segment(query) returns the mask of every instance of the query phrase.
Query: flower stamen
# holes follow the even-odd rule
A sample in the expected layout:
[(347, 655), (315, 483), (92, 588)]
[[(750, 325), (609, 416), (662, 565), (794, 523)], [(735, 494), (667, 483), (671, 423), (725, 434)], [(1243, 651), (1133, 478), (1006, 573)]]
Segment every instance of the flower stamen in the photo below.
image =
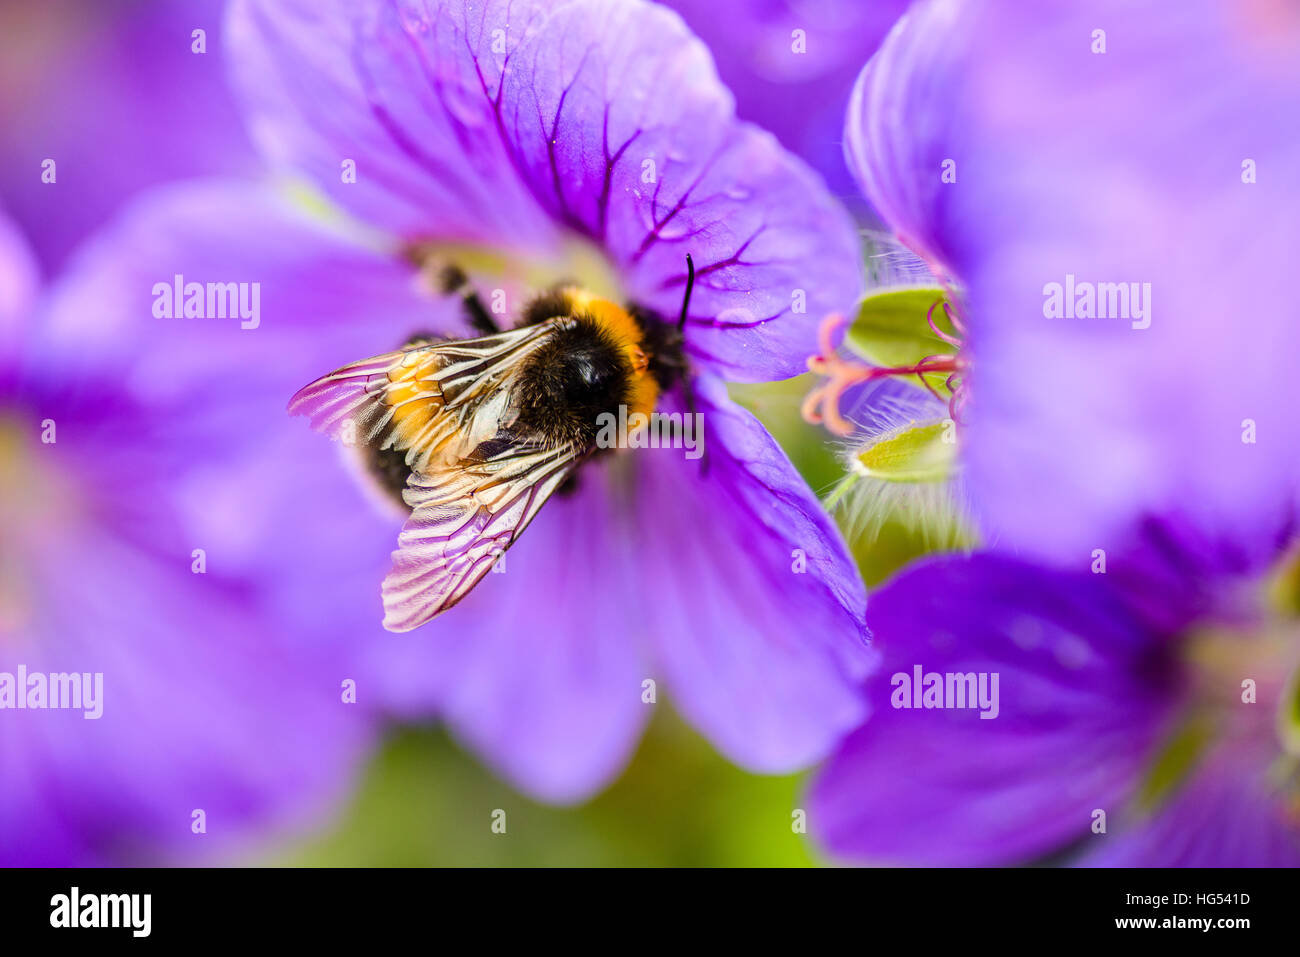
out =
[[(823, 426), (837, 435), (847, 436), (853, 432), (853, 425), (840, 414), (841, 397), (853, 386), (889, 377), (916, 377), (941, 403), (945, 400), (926, 376), (947, 373), (945, 383), (951, 394), (948, 405), (951, 414), (962, 407), (964, 400), (958, 403), (958, 395), (965, 395), (959, 384), (967, 362), (956, 353), (931, 355), (910, 366), (882, 367), (843, 357), (834, 345), (834, 334), (846, 321), (842, 315), (833, 314), (822, 322), (818, 332), (819, 354), (808, 358), (807, 365), (812, 373), (824, 377), (824, 381), (809, 391), (801, 407), (801, 413), (805, 421)], [(933, 304), (926, 319), (940, 339), (959, 348), (963, 341), (938, 331), (933, 322)], [(953, 389), (954, 380), (959, 386)]]
[(962, 340), (941, 331), (933, 319), (933, 313), (936, 306), (943, 305), (945, 313), (954, 329), (958, 329), (958, 324), (954, 322), (947, 308), (946, 300), (940, 299), (931, 304), (927, 313), (927, 323), (932, 332), (936, 337), (950, 345), (960, 349)]

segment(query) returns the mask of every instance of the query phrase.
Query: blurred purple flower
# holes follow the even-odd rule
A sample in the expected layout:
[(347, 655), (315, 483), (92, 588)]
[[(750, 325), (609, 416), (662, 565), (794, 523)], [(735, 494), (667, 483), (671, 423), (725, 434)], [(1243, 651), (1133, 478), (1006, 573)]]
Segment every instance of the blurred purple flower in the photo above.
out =
[[(252, 838), (309, 827), (339, 799), (368, 741), (366, 722), (342, 702), (342, 680), (352, 677), (341, 649), (295, 647), (281, 635), (268, 591), (274, 584), (232, 572), (221, 551), (193, 520), (196, 511), (220, 511), (219, 495), (195, 496), (205, 485), (210, 493), (222, 454), (200, 427), (190, 433), (189, 414), (123, 377), (124, 367), (93, 361), (94, 343), (47, 339), (45, 319), (58, 313), (60, 290), (41, 301), (35, 260), (12, 225), (0, 224), (0, 613), (0, 864), (49, 865), (227, 860)], [(19, 700), (41, 703), (19, 675), (91, 675), (87, 691), (98, 691), (95, 707), (17, 710)], [(194, 572), (197, 548), (206, 549), (204, 574)], [(149, 343), (139, 341), (141, 365), (150, 362)], [(205, 814), (203, 834), (192, 831), (199, 809)], [(93, 304), (83, 321), (94, 324)]]
[[(222, 51), (222, 0), (50, 0), (37, 4), (7, 4), (0, 8), (0, 170), (0, 195), (11, 216), (28, 237), (45, 276), (57, 273), (74, 246), (133, 194), (153, 184), (191, 176), (254, 171), (257, 162), (224, 77)], [(54, 183), (43, 181), (45, 161), (54, 160)], [(195, 30), (202, 30), (205, 53), (195, 53)]]
[[(830, 848), (849, 857), (919, 863), (1013, 863), (1072, 851), (1084, 864), (1257, 864), (1300, 862), (1293, 701), (1298, 651), (1296, 623), (1263, 607), (1255, 594), (1294, 531), (1300, 424), (1276, 395), (1300, 336), (1287, 279), (1300, 216), (1300, 189), (1294, 177), (1300, 134), (1276, 117), (1297, 114), (1300, 17), (1273, 4), (1090, 5), (1088, 9), (932, 2), (917, 5), (862, 73), (848, 117), (846, 150), (866, 193), (899, 236), (952, 285), (970, 334), (963, 347), (972, 395), (962, 417), (962, 455), (974, 504), (996, 553), (925, 562), (876, 594), (872, 621), (886, 659), (872, 720), (846, 741), (815, 784), (813, 820)], [(1001, 714), (885, 708), (893, 672), (1001, 673)], [(1145, 315), (1049, 317), (1050, 283), (1144, 283)], [(1110, 815), (1110, 838), (1092, 832), (1098, 808)], [(1242, 698), (1248, 677), (1258, 685), (1256, 703)]]
[[(812, 173), (757, 128), (738, 122), (706, 51), (672, 13), (642, 2), (584, 3), (234, 3), (227, 26), (234, 78), (248, 99), (253, 135), (280, 166), (309, 175), (346, 216), (262, 188), (224, 182), (166, 190), (132, 207), (83, 259), (51, 332), (122, 368), (135, 386), (193, 413), (196, 428), (227, 456), (218, 475), (243, 474), (243, 483), (210, 491), (223, 509), (203, 530), (243, 574), (276, 581), (289, 627), (360, 642), (372, 653), (361, 693), (405, 717), (439, 716), (514, 783), (548, 800), (574, 800), (594, 791), (623, 766), (651, 710), (642, 699), (647, 678), (731, 758), (755, 770), (784, 771), (818, 760), (862, 714), (856, 683), (866, 669), (863, 586), (836, 530), (770, 435), (727, 397), (722, 378), (764, 380), (800, 372), (822, 312), (846, 308), (861, 291), (853, 225)], [(582, 469), (576, 494), (550, 500), (495, 575), (437, 624), (400, 638), (379, 629), (379, 589), (400, 523), (390, 509), (369, 509), (346, 457), (283, 413), (295, 389), (341, 363), (397, 347), (418, 330), (468, 335), (459, 304), (437, 294), (421, 262), (434, 248), (504, 289), (511, 303), (558, 277), (595, 278), (616, 296), (670, 317), (680, 308), (688, 251), (699, 271), (686, 337), (708, 444), (709, 471), (670, 452), (619, 455)], [(194, 281), (260, 281), (262, 324), (150, 319), (150, 288), (178, 273)], [(681, 408), (682, 396), (671, 393), (660, 408)]]
[[(1294, 618), (1274, 615), (1256, 601), (1264, 566), (1232, 544), (1203, 542), (1178, 527), (1150, 523), (1144, 529), (1145, 547), (1100, 573), (1053, 570), (996, 554), (928, 560), (875, 594), (872, 621), (883, 655), (881, 672), (867, 684), (877, 710), (820, 771), (812, 790), (810, 819), (823, 844), (846, 859), (926, 865), (1007, 865), (1046, 859), (1096, 866), (1300, 866), (1300, 781), (1295, 772), (1300, 733), (1294, 717), (1300, 626)], [(891, 708), (898, 673), (911, 676), (916, 668), (942, 675), (998, 674), (997, 717), (986, 721), (975, 708)]]

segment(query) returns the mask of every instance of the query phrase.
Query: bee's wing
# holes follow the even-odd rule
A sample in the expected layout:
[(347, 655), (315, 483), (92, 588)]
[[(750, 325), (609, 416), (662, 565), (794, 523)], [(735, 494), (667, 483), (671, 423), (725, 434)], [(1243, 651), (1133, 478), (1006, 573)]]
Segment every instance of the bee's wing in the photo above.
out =
[(480, 444), (495, 438), (507, 409), (508, 391), (499, 387), (518, 370), (519, 362), (552, 332), (550, 324), (542, 323), (476, 339), (447, 341), (389, 353), (345, 365), (296, 392), (289, 404), (290, 414), (308, 416), (313, 427), (349, 443), (375, 443), (379, 448), (407, 451), (406, 463), (415, 471), (424, 471), (437, 462), (452, 462), (469, 456)]
[(393, 567), (383, 583), (384, 626), (391, 631), (408, 631), (423, 624), (462, 600), (524, 529), (581, 458), (579, 450), (571, 446), (543, 449), (508, 445), (502, 451), (479, 461), (465, 461), (430, 473), (412, 472), (404, 498), (414, 508), (400, 535), (398, 550), (393, 553)]
[(384, 582), (385, 628), (405, 632), (426, 622), (464, 597), (517, 537), (578, 461), (581, 450), (572, 447), (544, 448), (511, 431), (513, 380), (523, 359), (553, 331), (552, 323), (541, 323), (478, 339), (439, 342), (359, 361), (340, 368), (300, 390), (289, 403), (290, 413), (307, 415), (315, 428), (339, 438), (406, 452), (406, 463), (412, 470), (404, 497), (413, 510), (400, 535), (392, 569)]

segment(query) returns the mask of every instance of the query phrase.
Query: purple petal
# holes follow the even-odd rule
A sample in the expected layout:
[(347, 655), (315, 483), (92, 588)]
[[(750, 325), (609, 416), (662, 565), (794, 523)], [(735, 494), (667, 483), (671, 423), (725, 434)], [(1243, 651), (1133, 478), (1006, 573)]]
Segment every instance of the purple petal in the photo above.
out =
[(774, 138), (746, 124), (738, 124), (720, 147), (716, 157), (684, 188), (667, 183), (636, 211), (643, 221), (611, 241), (632, 300), (670, 317), (679, 311), (687, 276), (683, 257), (690, 252), (698, 269), (686, 332), (686, 350), (697, 366), (730, 381), (763, 381), (789, 377), (806, 371), (806, 358), (816, 352), (816, 332), (821, 320), (830, 313), (850, 310), (861, 295), (863, 284), (858, 241), (845, 212), (825, 191), (813, 173), (781, 149)]
[(39, 286), (39, 268), (25, 238), (13, 222), (0, 212), (0, 373), (16, 360), (19, 343), (29, 326)]
[(635, 560), (624, 532), (628, 521), (608, 470), (592, 466), (580, 471), (576, 492), (553, 496), (501, 562), (453, 612), (412, 634), (389, 635), (375, 651), (372, 663), (380, 695), (396, 713), (416, 717), (427, 715), (432, 704), (460, 737), (520, 789), (546, 801), (569, 802), (586, 798), (606, 784), (625, 765), (653, 706), (642, 701), (642, 681), (654, 675), (645, 660), (645, 647), (631, 635), (637, 620)]
[(950, 128), (956, 121), (951, 102), (964, 77), (960, 46), (952, 38), (966, 29), (963, 19), (967, 14), (954, 2), (913, 3), (860, 73), (849, 102), (844, 133), (844, 151), (847, 165), (878, 214), (904, 243), (931, 262), (942, 263), (946, 260), (947, 226), (942, 214), (945, 184), (941, 181), (942, 162), (952, 156)]
[(842, 131), (846, 102), (862, 63), (868, 59), (909, 4), (904, 0), (874, 0), (870, 4), (851, 0), (818, 0), (796, 3), (785, 0), (669, 0), (664, 4), (678, 11), (713, 54), (721, 78), (736, 96), (738, 116), (774, 133), (784, 146), (804, 159), (825, 178), (837, 199), (854, 210), (863, 203), (843, 160)]
[[(341, 702), (341, 680), (350, 673), (317, 657), (291, 654), (267, 632), (267, 625), (226, 581), (191, 574), (187, 555), (149, 556), (134, 544), (84, 523), (79, 534), (20, 543), (25, 563), (24, 595), (40, 612), (5, 643), (0, 670), (13, 675), (21, 664), (32, 673), (102, 673), (102, 717), (88, 721), (80, 710), (8, 710), (0, 727), (0, 773), (9, 784), (0, 797), (0, 828), (6, 836), (3, 863), (75, 864), (169, 860), (223, 860), (243, 850), (251, 832), (302, 831), (338, 805), (369, 740), (361, 713)], [(193, 811), (206, 813), (207, 833), (191, 832)], [(77, 583), (68, 586), (66, 570), (78, 567)], [(58, 840), (48, 841), (50, 830), (62, 832)]]
[[(629, 298), (670, 318), (680, 310), (687, 252), (700, 269), (688, 335), (690, 351), (701, 365), (735, 379), (759, 380), (796, 374), (814, 348), (817, 320), (829, 311), (849, 309), (862, 288), (857, 243), (849, 218), (804, 164), (784, 153), (771, 137), (733, 119), (731, 96), (717, 79), (709, 54), (674, 14), (649, 4), (502, 2), (475, 8), (451, 0), (433, 5), (381, 4), (352, 20), (334, 7), (316, 16), (291, 6), (241, 3), (233, 11), (236, 77), (247, 89), (259, 138), (277, 158), (309, 172), (334, 199), (364, 220), (405, 237), (477, 242), (554, 263), (575, 237), (601, 248)], [(357, 160), (358, 182), (342, 183), (339, 164), (348, 157)]]
[[(1277, 399), (1276, 382), (1287, 381), (1289, 358), (1300, 346), (1288, 278), (1300, 220), (1300, 189), (1289, 172), (1300, 157), (1294, 126), (1276, 121), (1300, 108), (1300, 23), (1281, 10), (1196, 1), (1171, 18), (1160, 6), (1108, 3), (1083, 9), (992, 3), (975, 23), (948, 23), (947, 3), (919, 7), (864, 74), (848, 135), (871, 196), (899, 230), (952, 269), (968, 288), (973, 393), (967, 446), (971, 489), (997, 541), (1043, 556), (1081, 563), (1094, 547), (1118, 549), (1142, 514), (1182, 515), (1213, 537), (1270, 540), (1295, 501), (1300, 424)], [(1045, 318), (1045, 286), (1071, 277), (1093, 283), (1150, 283), (1149, 329), (1142, 318)], [(943, 185), (937, 164), (943, 157), (957, 160), (957, 182)], [(898, 121), (900, 135), (872, 138), (876, 125)], [(1107, 53), (1091, 53), (1098, 28), (1106, 30)], [(1246, 161), (1255, 164), (1257, 182), (1243, 181)]]
[(559, 9), (517, 53), (504, 85), (500, 112), (511, 151), (531, 189), (553, 218), (601, 245), (612, 258), (632, 300), (670, 317), (678, 312), (686, 281), (685, 255), (693, 254), (698, 280), (688, 328), (688, 348), (703, 365), (731, 379), (757, 380), (796, 375), (810, 351), (818, 318), (831, 310), (848, 308), (858, 295), (857, 242), (847, 217), (812, 174), (765, 133), (733, 121), (731, 96), (717, 80), (710, 55), (675, 16), (650, 6), (581, 2)]
[(1297, 826), (1294, 806), (1270, 778), (1270, 769), (1279, 759), (1269, 728), (1253, 740), (1224, 743), (1205, 756), (1186, 782), (1155, 813), (1109, 836), (1099, 836), (1088, 846), (1091, 852), (1080, 861), (1081, 866), (1106, 867), (1300, 867), (1300, 830)]
[[(492, 103), (499, 95), (502, 55), (490, 52), (495, 38), (512, 52), (543, 17), (547, 4), (492, 0), (476, 10), (448, 2), (430, 3), (427, 18), (408, 9), (412, 4), (239, 0), (228, 11), (232, 80), (246, 103), (254, 139), (273, 161), (305, 173), (339, 205), (365, 223), (405, 238), (428, 237), (534, 249), (554, 243), (557, 234), (516, 174), (497, 129)], [(355, 182), (343, 182), (344, 161), (355, 162)]]
[[(1041, 857), (1090, 836), (1092, 810), (1121, 808), (1169, 720), (1178, 693), (1162, 663), (1163, 644), (1098, 576), (1056, 574), (1006, 558), (979, 556), (964, 560), (935, 560), (916, 566), (873, 596), (871, 620), (883, 657), (882, 666), (867, 685), (873, 718), (846, 740), (818, 776), (811, 795), (810, 825), (832, 852), (845, 858), (927, 865), (1008, 864)], [(896, 675), (913, 676), (916, 665), (925, 673), (998, 673), (998, 714), (992, 719), (980, 718), (981, 709), (911, 709), (892, 706)]]
[[(284, 404), (294, 391), (337, 364), (400, 346), (413, 332), (462, 330), (455, 304), (438, 295), (393, 248), (372, 248), (336, 222), (294, 202), (292, 196), (264, 185), (231, 180), (212, 180), (160, 188), (133, 204), (77, 253), (69, 276), (62, 280), (42, 338), (46, 347), (101, 371), (126, 372), (130, 391), (149, 400), (178, 399), (189, 390), (215, 388), (233, 365), (256, 360), (241, 378), (237, 401), (256, 389), (258, 399), (277, 402), (276, 420), (284, 418)], [(257, 324), (233, 315), (222, 318), (155, 317), (155, 304), (180, 275), (185, 283), (244, 283), (258, 286)]]
[(637, 509), (646, 530), (638, 545), (646, 611), (641, 631), (656, 650), (663, 693), (732, 760), (755, 771), (785, 772), (819, 760), (865, 713), (853, 681), (864, 675), (874, 660), (866, 645), (864, 587), (838, 533), (807, 486), (763, 427), (729, 399), (717, 383), (702, 382), (695, 398), (704, 420), (707, 466), (676, 449), (642, 451)]

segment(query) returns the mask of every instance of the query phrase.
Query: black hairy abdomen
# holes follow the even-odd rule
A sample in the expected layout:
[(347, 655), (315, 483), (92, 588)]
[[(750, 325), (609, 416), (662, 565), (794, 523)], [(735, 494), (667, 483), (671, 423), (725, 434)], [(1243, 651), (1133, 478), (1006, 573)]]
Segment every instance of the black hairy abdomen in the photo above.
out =
[(585, 448), (593, 445), (600, 427), (599, 417), (604, 413), (617, 414), (619, 406), (627, 403), (633, 368), (616, 341), (589, 317), (578, 316), (566, 327), (559, 328), (526, 359), (519, 375), (518, 398), (520, 412), (516, 428), (539, 438), (551, 447), (569, 443)]

